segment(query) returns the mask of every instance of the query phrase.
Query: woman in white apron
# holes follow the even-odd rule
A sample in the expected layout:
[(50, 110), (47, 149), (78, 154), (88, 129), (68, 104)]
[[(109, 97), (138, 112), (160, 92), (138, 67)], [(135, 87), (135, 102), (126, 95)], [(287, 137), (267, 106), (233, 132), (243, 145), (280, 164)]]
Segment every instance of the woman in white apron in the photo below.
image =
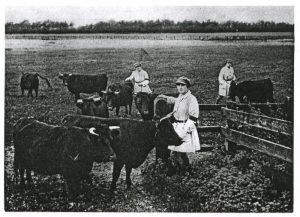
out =
[(132, 81), (134, 85), (134, 94), (136, 94), (139, 92), (152, 93), (152, 92), (149, 86), (149, 77), (148, 73), (144, 70), (142, 69), (141, 64), (142, 63), (135, 63), (134, 66), (135, 69), (129, 77), (124, 80), (127, 81)]
[(199, 116), (199, 106), (196, 97), (192, 95), (189, 89), (191, 85), (190, 80), (186, 77), (182, 76), (175, 81), (179, 95), (177, 98), (163, 95), (160, 95), (160, 97), (165, 97), (169, 103), (174, 103), (173, 117), (173, 126), (178, 135), (183, 139), (183, 143), (179, 146), (169, 146), (168, 149), (171, 150), (178, 160), (182, 162), (182, 169), (185, 170), (190, 167), (188, 157), (186, 153), (194, 153), (200, 149), (200, 143), (196, 126)]
[(228, 97), (229, 95), (229, 87), (230, 89), (231, 82), (236, 80), (236, 76), (235, 76), (233, 67), (232, 65), (233, 63), (231, 59), (226, 59), (226, 63), (225, 65), (220, 71), (218, 79), (219, 81), (219, 94), (216, 100), (216, 104), (218, 104), (223, 97)]

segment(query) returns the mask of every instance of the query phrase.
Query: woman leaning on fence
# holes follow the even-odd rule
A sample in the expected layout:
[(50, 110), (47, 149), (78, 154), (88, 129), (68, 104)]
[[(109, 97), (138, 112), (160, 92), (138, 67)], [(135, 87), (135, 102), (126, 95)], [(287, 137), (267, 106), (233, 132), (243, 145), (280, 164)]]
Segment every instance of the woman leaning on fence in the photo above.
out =
[(175, 103), (174, 107), (173, 112), (171, 119), (173, 123), (173, 126), (178, 135), (183, 139), (183, 143), (179, 146), (169, 146), (168, 149), (172, 151), (172, 155), (176, 157), (175, 158), (183, 172), (184, 171), (191, 168), (187, 154), (188, 152), (194, 153), (200, 149), (200, 144), (197, 129), (197, 123), (199, 115), (199, 106), (196, 98), (189, 89), (191, 85), (190, 79), (184, 76), (177, 79), (176, 84), (179, 95), (177, 98), (163, 95), (159, 95), (159, 97), (163, 97), (167, 99), (168, 103)]

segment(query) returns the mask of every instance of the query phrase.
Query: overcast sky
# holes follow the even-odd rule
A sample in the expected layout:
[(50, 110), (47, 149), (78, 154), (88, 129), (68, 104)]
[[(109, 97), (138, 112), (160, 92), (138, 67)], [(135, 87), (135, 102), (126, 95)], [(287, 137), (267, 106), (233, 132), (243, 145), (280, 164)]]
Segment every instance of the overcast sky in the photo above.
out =
[(90, 7), (78, 6), (45, 6), (6, 6), (5, 11), (5, 22), (19, 22), (25, 20), (29, 20), (30, 22), (43, 21), (49, 19), (55, 21), (62, 21), (73, 22), (77, 26), (89, 24), (93, 24), (100, 21), (107, 21), (112, 19), (116, 21), (123, 20), (144, 20), (142, 21), (161, 19), (168, 19), (176, 21), (190, 20), (205, 21), (209, 19), (214, 21), (221, 22), (230, 20), (248, 22), (256, 22), (260, 20), (268, 21), (294, 23), (294, 7), (290, 6), (279, 6), (253, 7), (240, 6), (238, 7), (218, 7), (208, 6), (204, 7), (200, 6), (136, 6), (124, 6), (119, 7), (105, 6)]

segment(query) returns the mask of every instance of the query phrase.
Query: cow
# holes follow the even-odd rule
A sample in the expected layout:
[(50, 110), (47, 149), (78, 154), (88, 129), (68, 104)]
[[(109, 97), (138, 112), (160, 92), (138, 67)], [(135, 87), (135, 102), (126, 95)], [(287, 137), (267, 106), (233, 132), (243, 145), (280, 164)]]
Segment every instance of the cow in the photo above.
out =
[[(155, 118), (158, 119), (163, 117), (171, 112), (172, 112), (174, 105), (167, 103), (166, 99), (164, 98), (160, 98), (158, 94), (150, 93), (150, 94), (142, 92), (138, 92), (140, 93), (137, 93), (134, 99), (136, 107), (141, 115), (143, 120), (151, 120)], [(179, 95), (177, 94), (167, 94), (165, 95), (176, 97)]]
[(244, 81), (237, 84), (233, 81), (231, 83), (229, 90), (229, 98), (234, 101), (235, 101), (235, 97), (237, 97), (241, 103), (249, 102), (254, 103), (264, 103), (268, 102), (268, 101), (272, 103), (276, 101), (274, 100), (273, 95), (273, 84), (269, 77), (268, 79), (257, 80), (253, 81)]
[(68, 89), (72, 94), (75, 94), (75, 101), (80, 98), (80, 93), (93, 93), (97, 92), (101, 97), (102, 95), (102, 91), (106, 89), (107, 85), (108, 78), (106, 74), (89, 75), (75, 74), (59, 74), (59, 78), (63, 80), (63, 83)]
[[(133, 99), (132, 92), (132, 87), (127, 84), (123, 84), (117, 83), (115, 84), (111, 84), (107, 89), (107, 91), (102, 91), (105, 95), (106, 100), (107, 104), (109, 110), (114, 110), (112, 109), (116, 108), (116, 115), (118, 116), (119, 114), (120, 106), (125, 106), (125, 111), (127, 116), (127, 114), (131, 115), (132, 103)], [(128, 105), (128, 109), (127, 107)], [(129, 108), (129, 112), (128, 110)]]
[(34, 89), (36, 97), (37, 98), (38, 96), (39, 83), (39, 79), (38, 77), (45, 80), (47, 84), (51, 91), (52, 89), (52, 87), (49, 81), (46, 77), (44, 77), (37, 73), (23, 73), (22, 71), (22, 75), (20, 80), (20, 84), (22, 96), (24, 95), (24, 90), (28, 90), (28, 98), (30, 95), (33, 99), (33, 95), (32, 92)]
[(80, 110), (82, 115), (93, 116), (108, 118), (109, 116), (108, 108), (106, 103), (104, 99), (100, 97), (96, 97), (94, 96), (92, 97), (91, 97), (83, 99), (78, 99), (76, 105)]
[(123, 167), (125, 164), (126, 172), (126, 179), (127, 189), (130, 189), (132, 184), (130, 176), (132, 169), (140, 166), (145, 160), (149, 152), (155, 147), (166, 147), (169, 145), (173, 145), (177, 146), (181, 144), (182, 140), (175, 131), (169, 119), (161, 119), (161, 121), (142, 121), (125, 118), (119, 118), (109, 119), (86, 116), (72, 115), (67, 115), (62, 120), (62, 124), (66, 126), (91, 127), (101, 124), (107, 124), (110, 126), (120, 126), (120, 131), (113, 135), (114, 140), (111, 144), (113, 149), (116, 154), (116, 160), (113, 167), (113, 176), (110, 188), (113, 192), (116, 188), (116, 183)]
[(62, 174), (67, 184), (69, 194), (72, 198), (77, 195), (80, 181), (86, 178), (91, 170), (94, 161), (101, 162), (115, 159), (115, 154), (111, 148), (112, 134), (113, 130), (109, 129), (108, 125), (97, 125), (95, 128), (85, 129), (77, 127), (55, 126), (40, 122), (32, 118), (21, 118), (14, 126), (14, 130), (13, 134), (15, 151), (14, 158), (14, 168), (16, 180), (20, 177), (20, 184), (22, 188), (25, 186), (24, 174), (26, 170), (26, 179), (28, 184), (32, 183), (31, 172), (49, 175), (58, 174)]
[[(144, 121), (151, 120), (157, 120), (163, 117), (173, 111), (174, 104), (171, 104), (167, 102), (166, 98), (159, 97), (159, 95), (157, 94), (152, 93), (150, 94), (141, 92), (136, 94), (135, 98), (135, 102), (136, 106)], [(165, 162), (167, 162), (170, 155), (170, 150), (165, 147), (156, 147), (156, 160), (161, 159)], [(172, 94), (164, 94), (166, 95), (176, 97), (178, 96), (178, 93), (174, 94), (170, 93)]]

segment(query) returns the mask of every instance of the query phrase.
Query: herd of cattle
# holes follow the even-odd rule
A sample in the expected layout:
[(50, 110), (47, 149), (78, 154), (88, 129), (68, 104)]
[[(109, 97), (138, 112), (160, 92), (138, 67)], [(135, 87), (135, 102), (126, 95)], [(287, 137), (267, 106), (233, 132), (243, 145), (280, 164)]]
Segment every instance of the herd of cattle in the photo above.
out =
[[(114, 161), (111, 190), (115, 190), (117, 181), (124, 164), (126, 169), (126, 183), (128, 189), (132, 185), (130, 177), (132, 169), (140, 166), (145, 160), (149, 152), (156, 146), (157, 157), (161, 156), (168, 157), (167, 145), (180, 145), (182, 141), (175, 131), (169, 119), (162, 117), (172, 111), (173, 107), (157, 94), (138, 93), (133, 97), (133, 83), (118, 83), (107, 86), (108, 79), (106, 74), (92, 75), (66, 74), (60, 74), (59, 77), (67, 87), (69, 91), (75, 95), (76, 106), (81, 110), (81, 114), (68, 115), (62, 119), (61, 126), (56, 126), (40, 122), (30, 117), (22, 118), (14, 125), (13, 134), (15, 151), (14, 160), (14, 168), (16, 180), (23, 188), (25, 184), (25, 176), (28, 184), (32, 183), (31, 171), (43, 174), (62, 174), (67, 183), (68, 191), (72, 197), (77, 195), (81, 181), (88, 178), (94, 162)], [(270, 79), (243, 83), (232, 85), (231, 90), (232, 100), (236, 96), (242, 101), (246, 99), (255, 102), (273, 101), (273, 86)], [(26, 73), (22, 75), (20, 84), (23, 96), (24, 90), (28, 90), (28, 97), (33, 95), (31, 90), (35, 90), (37, 98), (39, 83), (38, 77), (45, 79), (49, 87), (52, 88), (49, 80), (37, 74)], [(120, 107), (125, 105), (126, 113), (130, 115), (133, 101), (142, 117), (143, 121), (126, 118), (109, 118), (109, 110), (115, 109), (118, 117)], [(80, 93), (96, 93), (100, 95), (82, 99), (80, 99)], [(259, 91), (258, 95), (255, 91)]]

